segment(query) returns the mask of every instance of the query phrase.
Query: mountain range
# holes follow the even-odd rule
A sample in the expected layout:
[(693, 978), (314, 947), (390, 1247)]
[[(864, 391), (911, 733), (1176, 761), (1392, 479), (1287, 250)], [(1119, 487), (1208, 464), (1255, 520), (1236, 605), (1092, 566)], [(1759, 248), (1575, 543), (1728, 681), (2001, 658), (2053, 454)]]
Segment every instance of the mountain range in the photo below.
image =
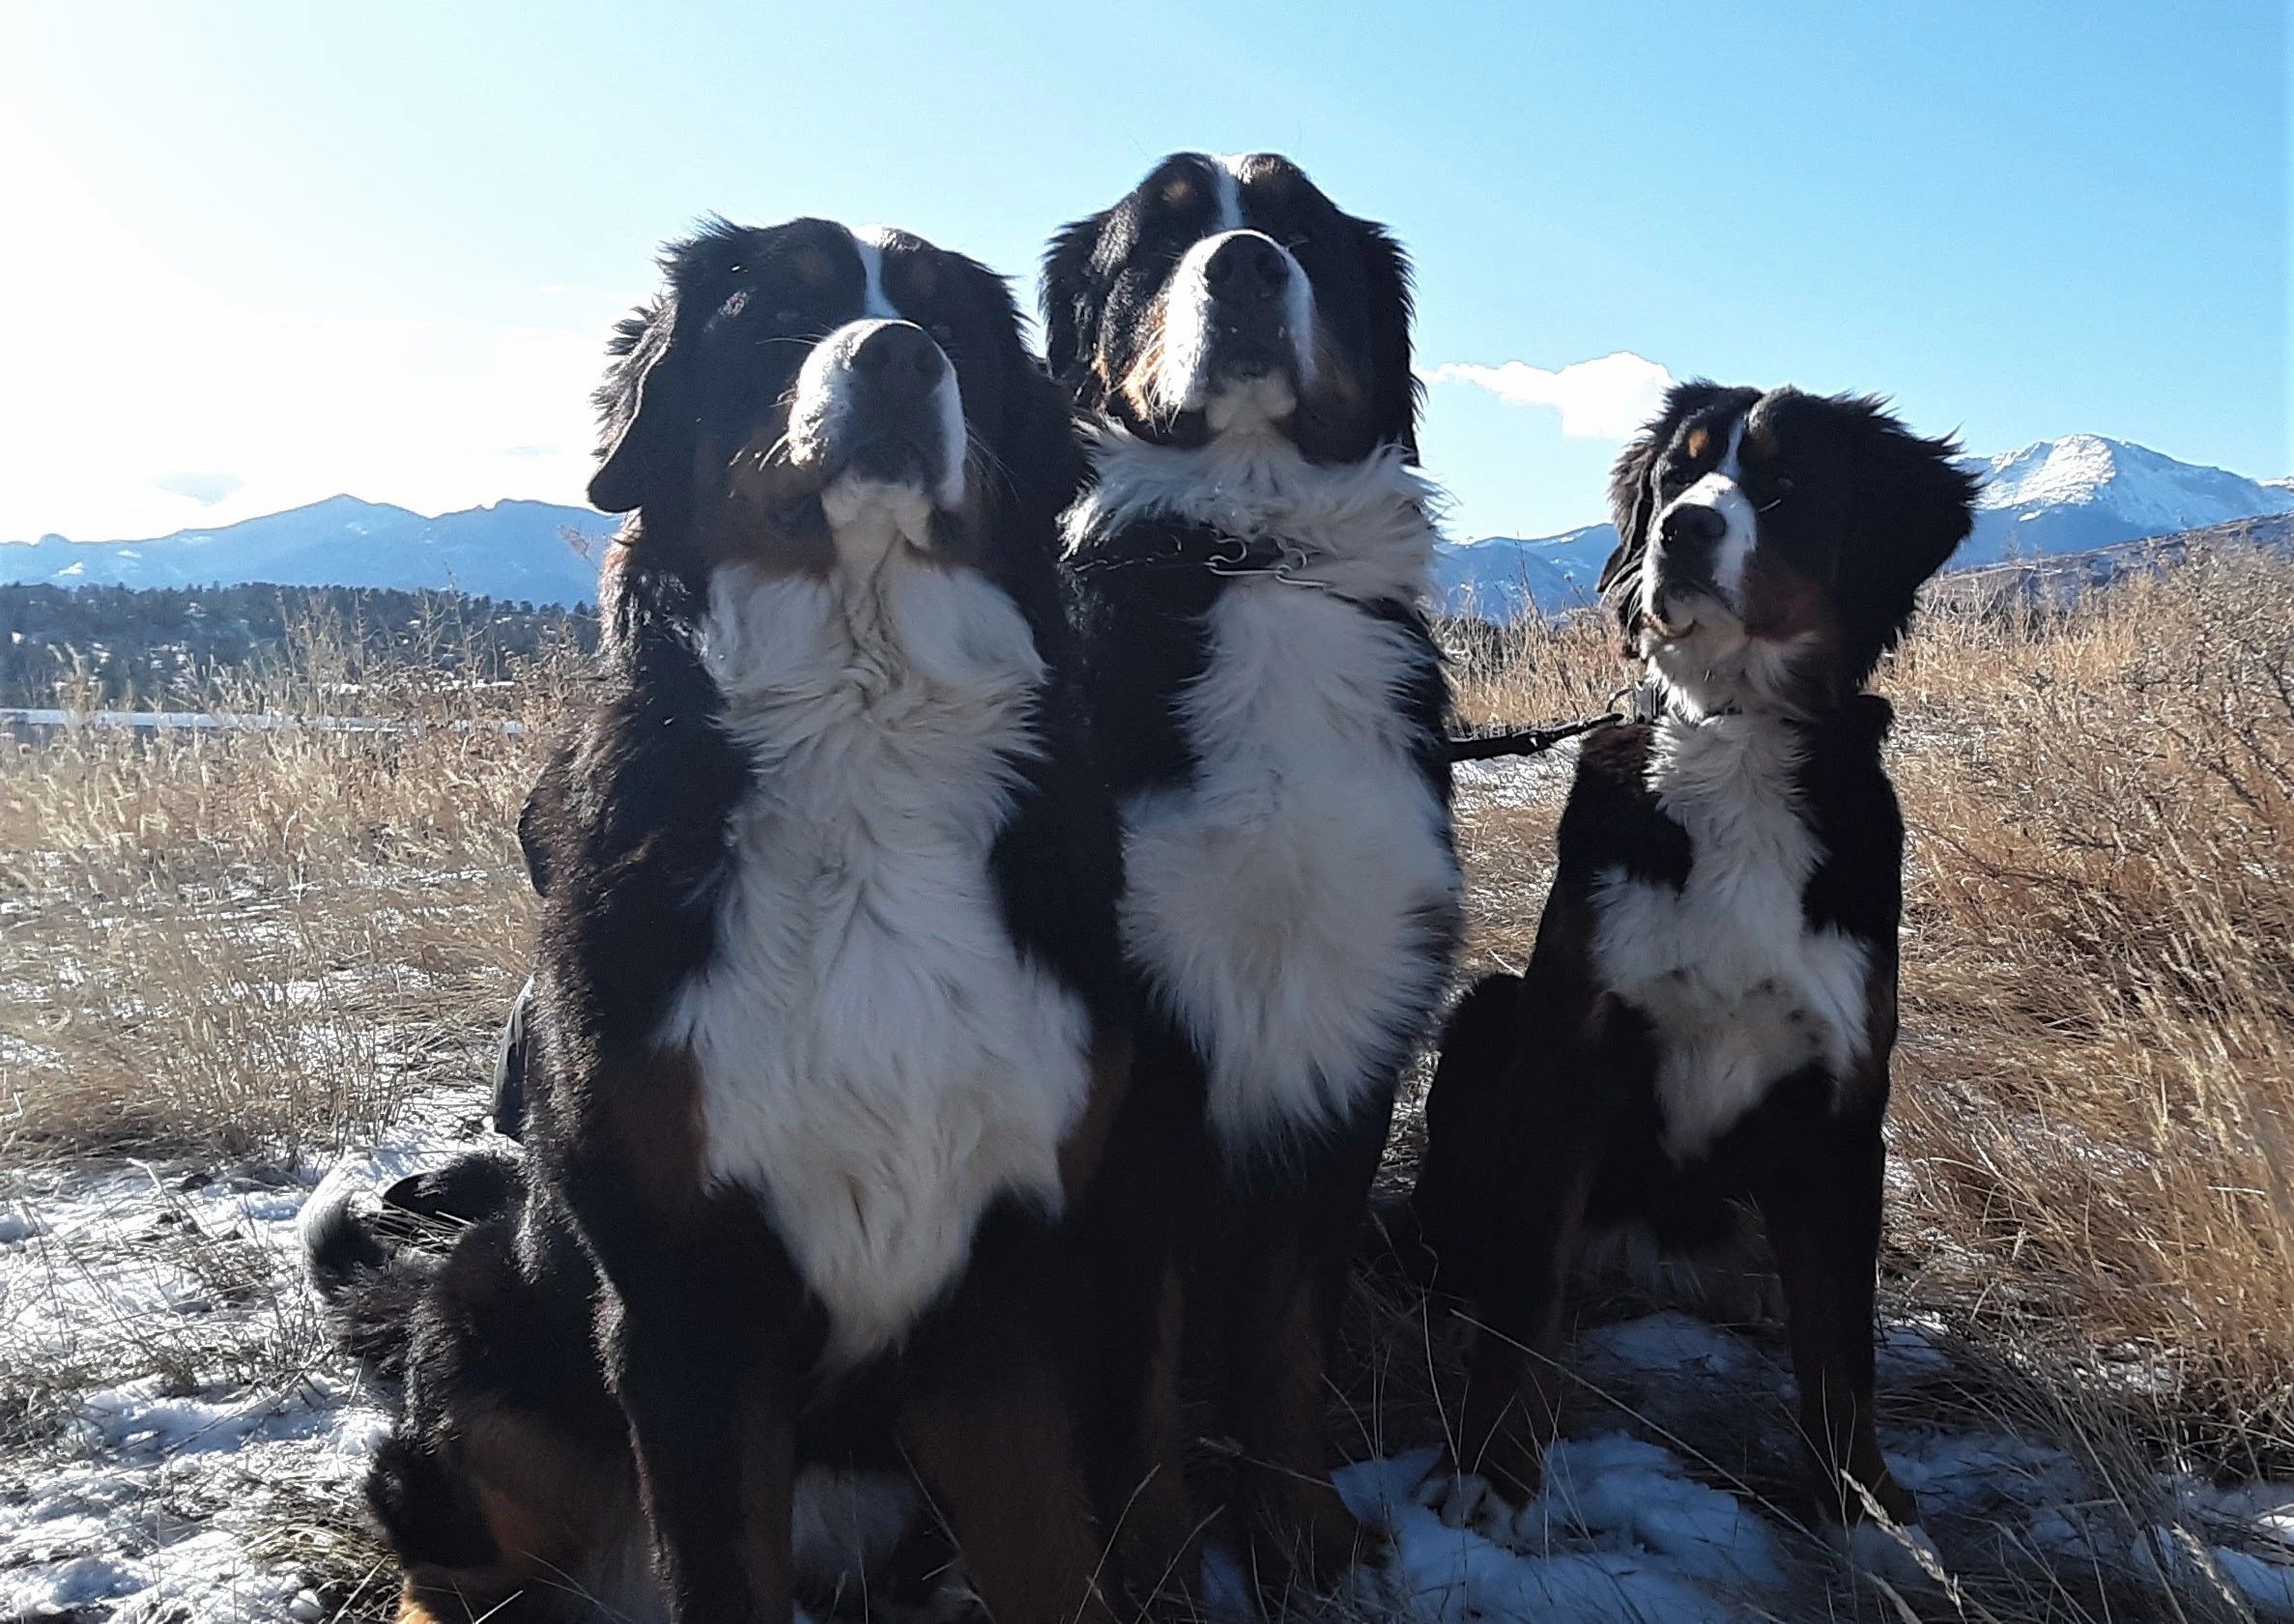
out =
[(344, 495), (303, 506), (210, 529), (186, 530), (143, 541), (76, 542), (52, 534), (33, 543), (0, 545), (0, 584), (38, 583), (149, 587), (264, 584), (420, 589), (444, 587), (504, 601), (565, 605), (594, 601), (599, 556), (619, 520), (589, 509), (513, 499), (434, 517)]
[[(105, 584), (149, 587), (244, 584), (451, 588), (512, 602), (568, 604), (594, 599), (598, 555), (618, 522), (589, 509), (515, 499), (436, 517), (342, 496), (230, 526), (139, 541), (79, 542), (52, 535), (32, 543), (0, 545), (0, 583)], [(2089, 435), (2075, 435), (1962, 464), (1985, 477), (1974, 532), (1954, 558), (1955, 568), (1980, 567), (2006, 559), (2066, 555), (2256, 516), (2294, 512), (2294, 477), (2264, 482), (2173, 459), (2135, 443)], [(1597, 524), (1540, 538), (1493, 537), (1440, 547), (1436, 578), (1450, 609), (1508, 619), (1532, 609), (1548, 613), (1591, 601), (1598, 574), (1617, 538), (1610, 524)]]

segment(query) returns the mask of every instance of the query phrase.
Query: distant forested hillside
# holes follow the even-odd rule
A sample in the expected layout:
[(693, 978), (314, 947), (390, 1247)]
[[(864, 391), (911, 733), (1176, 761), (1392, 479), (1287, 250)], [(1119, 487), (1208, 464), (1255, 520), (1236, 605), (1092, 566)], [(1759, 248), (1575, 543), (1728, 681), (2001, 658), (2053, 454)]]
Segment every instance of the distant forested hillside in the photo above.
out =
[(36, 706), (68, 703), (159, 707), (209, 702), (238, 672), (252, 676), (291, 654), (299, 670), (325, 672), (348, 692), (379, 670), (431, 669), (470, 681), (505, 679), (519, 661), (595, 646), (596, 621), (589, 612), (435, 591), (249, 584), (200, 588), (0, 586), (0, 705)]

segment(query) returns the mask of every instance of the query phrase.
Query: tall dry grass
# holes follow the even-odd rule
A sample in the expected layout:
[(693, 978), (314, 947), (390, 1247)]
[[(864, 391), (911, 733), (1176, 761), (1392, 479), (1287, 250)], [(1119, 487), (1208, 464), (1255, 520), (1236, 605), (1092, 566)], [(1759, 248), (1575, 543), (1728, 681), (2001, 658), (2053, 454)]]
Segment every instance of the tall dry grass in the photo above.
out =
[(2294, 564), (2259, 552), (2212, 556), (2088, 598), (2068, 614), (1954, 613), (1932, 616), (1889, 676), (1904, 722), (1895, 755), (1915, 854), (1907, 905), (1897, 1144), (1909, 1174), (1897, 1204), (1899, 1237), (1918, 1269), (1910, 1289), (1951, 1309), (1985, 1340), (2012, 1339), (2082, 1375), (2090, 1396), (2205, 1467), (2284, 1474), (2294, 1467), (2294, 1212), (2287, 1182), (2294, 1144)]
[[(378, 1132), (415, 1088), (477, 1068), (525, 951), (526, 884), (514, 839), (515, 813), (579, 676), (572, 649), (553, 651), (502, 685), (447, 680), (417, 646), (404, 662), (372, 663), (342, 624), (318, 618), (300, 626), (284, 658), (254, 670), (193, 673), (162, 707), (202, 711), (229, 727), (163, 732), (75, 723), (0, 736), (0, 1153), (12, 1157), (102, 1150), (187, 1151), (229, 1156), (343, 1142)], [(57, 702), (76, 712), (91, 708), (65, 670)]]

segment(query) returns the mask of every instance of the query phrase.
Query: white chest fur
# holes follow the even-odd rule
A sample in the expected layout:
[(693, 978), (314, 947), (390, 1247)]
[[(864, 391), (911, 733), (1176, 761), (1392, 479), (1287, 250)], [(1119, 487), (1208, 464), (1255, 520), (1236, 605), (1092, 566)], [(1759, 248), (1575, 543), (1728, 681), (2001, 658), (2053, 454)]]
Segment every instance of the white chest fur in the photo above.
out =
[(1788, 727), (1758, 716), (1719, 716), (1694, 724), (1671, 717), (1659, 722), (1648, 771), (1648, 785), (1689, 835), (1694, 858), (1685, 888), (1636, 880), (1613, 869), (1594, 881), (1593, 968), (1604, 985), (1643, 1011), (1654, 1025), (1660, 1049), (1657, 1087), (1668, 1153), (1677, 1161), (1701, 1154), (1785, 1076), (1814, 1062), (1840, 1075), (1864, 1047), (1868, 951), (1863, 944), (1832, 927), (1810, 930), (1803, 916), (1803, 890), (1822, 855), (1794, 788), (1801, 746)]
[(1018, 1191), (1055, 1210), (1060, 1200), (1057, 1150), (1081, 1114), (1088, 1090), (1088, 1018), (1075, 995), (1018, 953), (1006, 930), (988, 862), (1010, 797), (1008, 757), (1034, 749), (1028, 716), (1043, 666), (1025, 623), (1005, 596), (969, 571), (945, 571), (896, 553), (866, 581), (719, 573), (699, 647), (726, 700), (725, 727), (756, 763), (756, 782), (732, 817), (714, 957), (678, 994), (664, 1036), (697, 1057), (708, 1178), (760, 1198), (807, 1281), (830, 1310), (836, 1354), (853, 1358), (892, 1343), (962, 1268), (980, 1212), (1001, 1192)]
[(1199, 765), (1190, 787), (1142, 794), (1127, 808), (1126, 946), (1210, 1059), (1209, 1119), (1221, 1146), (1232, 1154), (1332, 1123), (1375, 1080), (1370, 1066), (1424, 1028), (1447, 982), (1447, 955), (1427, 950), (1428, 921), (1447, 928), (1460, 881), (1446, 837), (1447, 815), (1415, 764), (1394, 700), (1416, 656), (1404, 634), (1327, 592), (1269, 580), (1230, 585), (1211, 613), (1209, 667), (1182, 699), (1183, 722)]

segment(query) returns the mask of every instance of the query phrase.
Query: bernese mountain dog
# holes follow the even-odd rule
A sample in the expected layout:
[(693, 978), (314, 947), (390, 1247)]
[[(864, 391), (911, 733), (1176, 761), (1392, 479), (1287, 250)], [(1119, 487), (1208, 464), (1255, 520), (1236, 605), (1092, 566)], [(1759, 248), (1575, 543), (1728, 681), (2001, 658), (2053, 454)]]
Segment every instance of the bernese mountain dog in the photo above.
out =
[(1436, 534), (1417, 461), (1408, 263), (1383, 227), (1344, 213), (1283, 157), (1170, 156), (1116, 205), (1063, 229), (1047, 251), (1043, 287), (1047, 361), (1075, 394), (1097, 477), (1065, 523), (1096, 744), (1123, 815), (1123, 945), (1142, 994), (1136, 1093), (1162, 1120), (1125, 1128), (1135, 1268), (1164, 1281), (1159, 1313), (1108, 1349), (1110, 1381), (1165, 1396), (1141, 1413), (1131, 1459), (1165, 1483), (1179, 1336), (1213, 1349), (1240, 1475), (1235, 1502), (1261, 1583), (1322, 1582), (1355, 1555), (1363, 1538), (1328, 1479), (1325, 1371), (1365, 1198), (1385, 1143), (1399, 1071), (1434, 1023), (1460, 928), (1445, 741), (1446, 675), (1423, 614)]
[(1566, 1274), (1586, 1239), (1639, 1225), (1666, 1249), (1692, 1250), (1731, 1233), (1739, 1203), (1758, 1210), (1781, 1273), (1805, 1441), (1821, 1517), (1866, 1532), (1868, 1504), (1902, 1525), (1916, 1521), (1915, 1501), (1891, 1476), (1875, 1437), (1874, 1312), (1891, 1049), (1896, 1040), (1903, 821), (1881, 756), (1892, 710), (1865, 685), (1907, 626), (1919, 588), (1969, 531), (1974, 480), (1953, 465), (1954, 444), (1912, 435), (1876, 400), (1691, 384), (1678, 386), (1615, 466), (1610, 496), (1620, 539), (1602, 581), (1653, 694), (1655, 715), (1588, 736), (1559, 831), (1558, 870), (1527, 973), (1480, 981), (1450, 1019), (1426, 1111), (1428, 1139), (1414, 1206), (1445, 1284), (1472, 1297), (1479, 1324), (1454, 1464), (1517, 1496), (1534, 1490), (1554, 1424)]
[[(523, 1081), (533, 1212), (561, 1215), (597, 1269), (595, 1331), (606, 1383), (625, 1421), (668, 1616), (680, 1621), (789, 1616), (792, 1488), (829, 1412), (869, 1392), (952, 1530), (978, 1594), (1004, 1624), (1066, 1624), (1104, 1609), (1085, 1454), (1084, 1320), (1124, 1282), (1097, 1283), (1070, 1211), (1087, 1201), (1129, 1077), (1131, 1024), (1115, 924), (1121, 855), (1113, 804), (1093, 762), (1057, 572), (1057, 522), (1084, 473), (1064, 396), (1026, 351), (1005, 283), (978, 264), (905, 234), (806, 219), (760, 230), (714, 222), (665, 251), (663, 293), (623, 324), (599, 403), (605, 431), (591, 502), (627, 515), (603, 587), (602, 702), (548, 761), (522, 826), (543, 893)], [(551, 1226), (525, 1222), (512, 1239), (523, 1260)]]

